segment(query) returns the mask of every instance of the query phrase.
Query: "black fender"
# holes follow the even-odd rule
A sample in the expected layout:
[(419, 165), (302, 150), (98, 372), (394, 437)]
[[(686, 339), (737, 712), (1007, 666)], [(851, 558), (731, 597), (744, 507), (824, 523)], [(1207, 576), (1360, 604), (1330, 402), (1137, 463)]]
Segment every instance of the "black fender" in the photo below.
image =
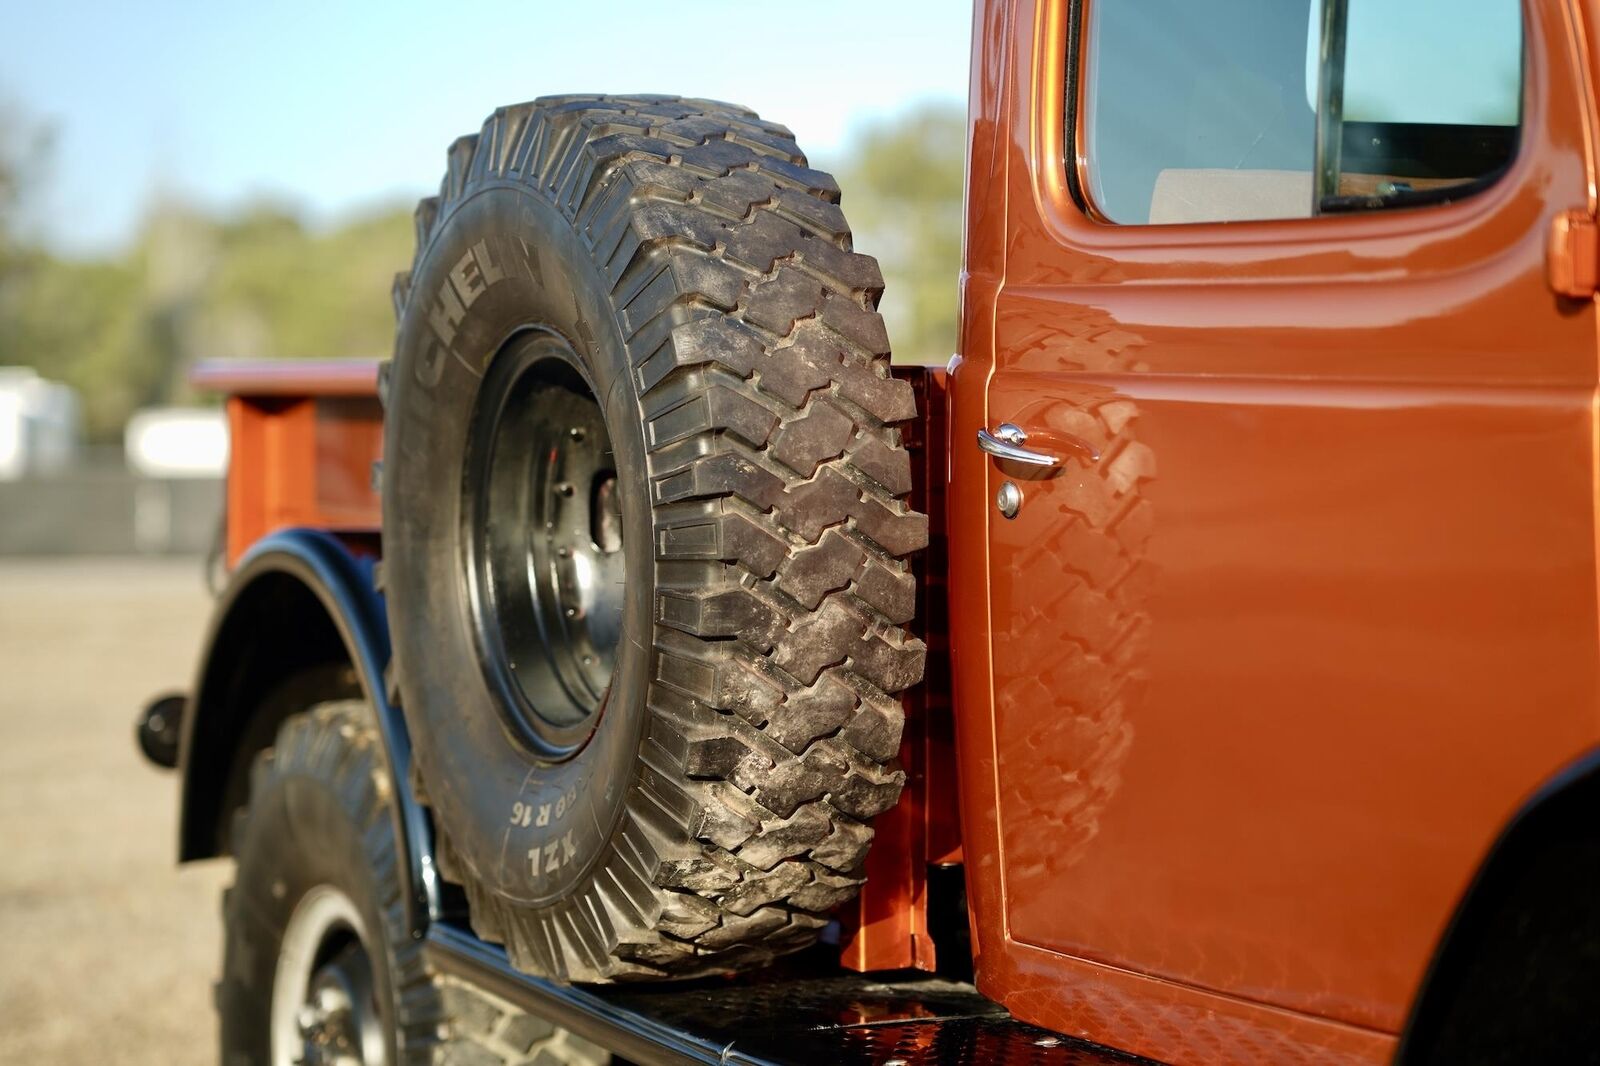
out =
[(1600, 986), (1600, 749), (1594, 749), (1561, 770), (1528, 799), (1495, 840), (1440, 940), (1414, 1002), (1394, 1061), (1401, 1065), (1593, 1061), (1600, 1044), (1600, 1008), (1593, 997)]
[(398, 838), (406, 852), (401, 868), (409, 873), (405, 895), (411, 932), (420, 937), (439, 912), (439, 883), (435, 866), (431, 824), (410, 785), (411, 744), (401, 713), (388, 699), (385, 680), (390, 644), (385, 606), (374, 582), (374, 560), (355, 556), (340, 540), (318, 529), (287, 529), (260, 539), (242, 558), (215, 605), (183, 725), (179, 750), (180, 796), (179, 862), (222, 855), (227, 824), (256, 750), (271, 742), (273, 723), (252, 722), (267, 688), (285, 677), (322, 668), (346, 667), (374, 711), (386, 753)]

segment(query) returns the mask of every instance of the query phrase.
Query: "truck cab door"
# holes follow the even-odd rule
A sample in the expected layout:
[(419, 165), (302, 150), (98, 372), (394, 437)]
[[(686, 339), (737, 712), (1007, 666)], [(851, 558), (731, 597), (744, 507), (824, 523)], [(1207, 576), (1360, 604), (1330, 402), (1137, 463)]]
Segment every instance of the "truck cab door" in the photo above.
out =
[[(1555, 295), (1546, 276), (1547, 237), (1558, 215), (1590, 207), (1585, 87), (1562, 5), (1349, 2), (1342, 42), (1327, 41), (1321, 3), (1250, 0), (1056, 3), (1019, 3), (997, 149), (1006, 213), (969, 209), (968, 307), (953, 424), (956, 669), (962, 694), (989, 698), (988, 721), (962, 721), (969, 874), (979, 909), (979, 984), (1030, 1019), (1162, 1057), (1183, 1058), (1279, 1032), (1366, 1059), (1384, 1054), (1455, 902), (1500, 826), (1536, 784), (1597, 739), (1594, 304)], [(962, 633), (965, 609), (987, 609), (988, 648)], [(1325, 57), (1342, 46), (1343, 101), (1331, 99)], [(1004, 226), (1002, 268), (974, 260)], [(986, 799), (997, 827), (975, 832)]]

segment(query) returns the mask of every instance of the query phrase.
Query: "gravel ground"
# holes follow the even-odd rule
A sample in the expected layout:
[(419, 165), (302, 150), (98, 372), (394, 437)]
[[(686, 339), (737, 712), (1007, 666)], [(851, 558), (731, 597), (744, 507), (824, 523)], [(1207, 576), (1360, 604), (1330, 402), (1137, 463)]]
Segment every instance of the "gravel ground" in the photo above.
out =
[(216, 1062), (215, 1025), (210, 989), (220, 966), (219, 892), (231, 875), (225, 861), (176, 868), (177, 789), (175, 775), (152, 768), (138, 753), (131, 734), (135, 713), (149, 695), (189, 685), (209, 609), (198, 561), (0, 560), (0, 849), (0, 1064), (179, 1066)]

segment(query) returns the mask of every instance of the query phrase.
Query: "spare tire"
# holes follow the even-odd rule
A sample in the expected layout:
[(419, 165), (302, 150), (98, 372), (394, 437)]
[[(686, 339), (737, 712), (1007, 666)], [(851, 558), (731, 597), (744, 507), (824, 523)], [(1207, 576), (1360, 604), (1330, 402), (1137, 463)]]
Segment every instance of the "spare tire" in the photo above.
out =
[(833, 179), (810, 168), (787, 130), (732, 105), (664, 97), (553, 97), (496, 111), (479, 134), (455, 141), (439, 196), (418, 206), (416, 261), (395, 283), (398, 343), (385, 387), (384, 572), (398, 694), (415, 746), (423, 791), (442, 833), (442, 872), (466, 886), (473, 926), (527, 972), (573, 981), (696, 975), (755, 965), (814, 941), (830, 910), (856, 893), (874, 817), (897, 801), (905, 775), (894, 765), (903, 719), (895, 694), (921, 678), (925, 647), (906, 631), (916, 597), (907, 557), (926, 543), (927, 518), (906, 507), (911, 465), (894, 424), (915, 415), (912, 388), (890, 375), (876, 262), (854, 252)]

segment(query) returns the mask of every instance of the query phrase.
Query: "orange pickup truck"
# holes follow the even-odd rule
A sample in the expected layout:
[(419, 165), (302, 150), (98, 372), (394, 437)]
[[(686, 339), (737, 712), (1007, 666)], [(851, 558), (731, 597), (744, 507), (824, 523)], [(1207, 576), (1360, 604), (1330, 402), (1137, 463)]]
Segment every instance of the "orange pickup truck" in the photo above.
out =
[(959, 350), (947, 368), (891, 367), (877, 263), (854, 250), (840, 192), (780, 126), (734, 105), (667, 96), (559, 96), (501, 109), (450, 148), (441, 191), (418, 206), (416, 261), (396, 279), (397, 343), (389, 363), (203, 367), (196, 380), (231, 396), (226, 582), (192, 690), (144, 722), (148, 749), (180, 766), (183, 859), (235, 856), (220, 1004), (224, 1062), (922, 1062), (1423, 1063), (1600, 1061), (1600, 581), (1597, 569), (1600, 4), (1504, 0), (979, 0), (975, 7)]

